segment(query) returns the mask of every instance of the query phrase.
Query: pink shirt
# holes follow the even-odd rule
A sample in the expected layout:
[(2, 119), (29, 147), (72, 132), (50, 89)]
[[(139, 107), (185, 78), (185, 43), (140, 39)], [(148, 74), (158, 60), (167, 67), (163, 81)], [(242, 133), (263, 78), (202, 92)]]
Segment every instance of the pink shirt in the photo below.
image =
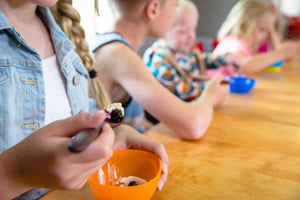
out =
[(251, 51), (247, 46), (244, 40), (234, 36), (228, 36), (219, 43), (213, 52), (214, 54), (221, 55), (219, 54), (223, 55), (229, 53), (233, 53), (242, 52), (246, 57), (250, 57), (252, 56), (252, 52)]
[[(247, 57), (253, 56), (252, 55), (252, 53), (243, 40), (237, 37), (233, 36), (229, 36), (227, 37), (221, 41), (219, 43), (215, 49), (214, 48), (213, 54), (220, 55), (225, 55), (229, 53), (234, 53), (241, 52)], [(222, 75), (229, 76), (233, 75), (236, 73), (236, 69), (232, 66), (226, 66), (216, 69), (211, 69), (207, 70), (206, 74), (209, 76), (213, 76), (217, 73), (224, 74)]]
[(268, 52), (269, 48), (269, 44), (270, 43), (266, 42), (265, 43), (264, 42), (260, 48), (259, 47), (259, 52)]

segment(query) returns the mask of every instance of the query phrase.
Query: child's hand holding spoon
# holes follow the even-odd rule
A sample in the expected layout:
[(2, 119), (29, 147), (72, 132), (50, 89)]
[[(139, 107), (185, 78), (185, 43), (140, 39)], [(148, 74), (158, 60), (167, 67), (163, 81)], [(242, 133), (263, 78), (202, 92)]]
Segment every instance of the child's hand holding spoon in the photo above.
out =
[(124, 118), (124, 109), (121, 104), (122, 103), (113, 103), (115, 104), (111, 104), (104, 109), (104, 110), (106, 114), (106, 118), (101, 124), (94, 128), (82, 130), (74, 136), (73, 136), (68, 144), (68, 149), (73, 152), (80, 152), (84, 150), (90, 143), (96, 139), (101, 132), (102, 127), (107, 123), (113, 128), (119, 126), (122, 122)]

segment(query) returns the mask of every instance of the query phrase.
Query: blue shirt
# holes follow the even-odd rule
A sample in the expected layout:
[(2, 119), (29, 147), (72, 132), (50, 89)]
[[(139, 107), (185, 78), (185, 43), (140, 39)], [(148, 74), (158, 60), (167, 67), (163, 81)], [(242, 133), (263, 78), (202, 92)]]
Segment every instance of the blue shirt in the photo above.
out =
[[(28, 44), (7, 19), (0, 9), (0, 111), (1, 115), (0, 122), (0, 153), (16, 144), (35, 131), (44, 126), (45, 114), (45, 96), (43, 75), (42, 68), (42, 59), (38, 51)], [(90, 111), (88, 91), (88, 74), (78, 54), (75, 52), (73, 43), (67, 38), (65, 34), (56, 23), (49, 9), (47, 8), (38, 7), (37, 12), (41, 19), (48, 27), (60, 68), (65, 79), (67, 92), (73, 115), (83, 111)], [(94, 106), (96, 105), (92, 100)]]

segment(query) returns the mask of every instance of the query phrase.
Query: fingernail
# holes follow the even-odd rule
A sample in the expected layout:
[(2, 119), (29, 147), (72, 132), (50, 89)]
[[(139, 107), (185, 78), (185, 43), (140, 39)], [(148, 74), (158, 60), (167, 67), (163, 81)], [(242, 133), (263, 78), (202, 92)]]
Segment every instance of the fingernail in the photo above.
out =
[(168, 170), (168, 165), (164, 163), (163, 166), (163, 171), (165, 174)]
[(160, 181), (158, 184), (158, 190), (159, 192), (162, 188), (162, 183)]

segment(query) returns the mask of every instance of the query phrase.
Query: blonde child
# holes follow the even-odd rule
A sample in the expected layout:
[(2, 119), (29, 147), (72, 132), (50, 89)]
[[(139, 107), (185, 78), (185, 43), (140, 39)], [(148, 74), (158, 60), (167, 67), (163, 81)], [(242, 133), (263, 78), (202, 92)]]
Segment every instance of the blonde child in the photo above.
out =
[[(0, 37), (0, 61), (1, 65), (0, 92), (1, 127), (0, 140), (0, 199), (6, 200), (19, 196), (15, 199), (38, 199), (50, 190), (37, 187), (56, 189), (80, 189), (86, 182), (89, 176), (98, 169), (111, 157), (113, 148), (136, 148), (154, 152), (161, 157), (163, 164), (163, 174), (157, 189), (161, 189), (166, 180), (168, 158), (162, 145), (138, 133), (129, 126), (120, 126), (113, 131), (109, 125), (104, 126), (100, 136), (81, 153), (74, 153), (68, 150), (67, 145), (71, 137), (82, 129), (96, 127), (105, 119), (105, 114), (101, 112), (88, 113), (88, 111), (97, 109), (94, 103), (89, 104), (88, 91), (88, 76), (90, 75), (97, 91), (102, 92), (97, 101), (100, 110), (109, 100), (103, 101), (105, 91), (101, 89), (99, 80), (95, 79), (93, 67), (94, 61), (88, 51), (88, 46), (84, 39), (84, 32), (79, 23), (80, 16), (73, 8), (70, 0), (49, 0), (45, 1), (35, 0), (16, 1), (0, 0), (0, 7), (1, 28)], [(50, 12), (49, 6), (53, 6)]]
[(103, 77), (104, 84), (111, 95), (113, 101), (126, 102), (130, 97), (134, 99), (151, 114), (170, 128), (182, 139), (193, 140), (201, 138), (210, 124), (213, 114), (214, 107), (221, 104), (227, 96), (229, 90), (228, 86), (221, 85), (222, 76), (215, 76), (201, 96), (190, 103), (183, 102), (160, 84), (151, 73), (135, 51), (147, 36), (158, 37), (162, 37), (169, 29), (173, 21), (178, 0), (151, 0), (147, 1), (141, 0), (136, 0), (129, 3), (122, 0), (114, 0), (110, 2), (116, 18), (112, 32), (104, 35), (98, 35), (98, 39), (101, 40), (109, 35), (116, 35), (112, 38), (109, 38), (109, 42), (102, 41), (91, 49), (95, 52), (96, 64), (96, 68), (99, 72), (99, 78)]
[(153, 74), (160, 83), (181, 99), (185, 101), (190, 101), (199, 96), (204, 88), (205, 81), (207, 81), (206, 70), (211, 68), (215, 69), (228, 64), (239, 61), (230, 54), (223, 56), (221, 55), (217, 56), (210, 54), (201, 53), (197, 48), (194, 48), (199, 15), (196, 5), (191, 0), (179, 0), (179, 1), (176, 11), (175, 19), (171, 28), (167, 33), (165, 37), (153, 43), (153, 45), (146, 50), (143, 56), (143, 60)]
[[(279, 17), (278, 12), (272, 4), (259, 0), (241, 0), (232, 8), (223, 24), (222, 25), (219, 31), (218, 36), (219, 43), (213, 53), (217, 55), (229, 53), (234, 53), (241, 57), (241, 68), (244, 73), (248, 74), (262, 71), (269, 66), (281, 60), (290, 58), (300, 52), (300, 41), (291, 41), (281, 42), (278, 32), (279, 24)], [(268, 43), (271, 50), (264, 53), (259, 52), (259, 48), (265, 43)]]

